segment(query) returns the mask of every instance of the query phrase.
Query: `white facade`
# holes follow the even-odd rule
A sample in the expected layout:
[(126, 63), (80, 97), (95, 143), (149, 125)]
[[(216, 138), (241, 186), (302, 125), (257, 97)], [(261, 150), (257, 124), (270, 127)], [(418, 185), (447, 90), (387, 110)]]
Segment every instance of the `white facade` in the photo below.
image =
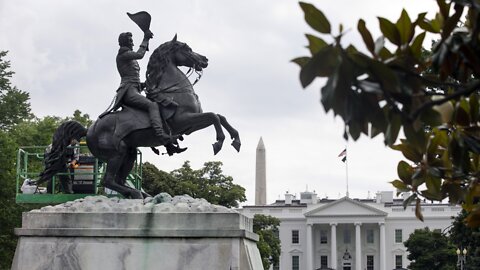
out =
[(462, 208), (446, 204), (440, 204), (422, 203), (421, 207), (424, 218), (424, 222), (419, 221), (415, 216), (415, 206), (411, 205), (404, 209), (401, 199), (393, 199), (393, 192), (382, 192), (378, 194), (376, 199), (351, 199), (346, 197), (336, 200), (323, 199), (318, 200), (313, 192), (303, 192), (300, 200), (293, 199), (291, 194), (286, 194), (286, 200), (277, 200), (274, 204), (263, 206), (245, 206), (238, 211), (251, 218), (256, 214), (270, 215), (279, 218), (281, 222), (279, 229), (281, 244), (280, 270), (310, 270), (328, 267), (333, 269), (354, 270), (388, 270), (408, 267), (407, 250), (403, 244), (415, 229), (428, 227), (432, 230), (443, 230), (449, 226), (452, 221), (451, 217), (457, 215)]

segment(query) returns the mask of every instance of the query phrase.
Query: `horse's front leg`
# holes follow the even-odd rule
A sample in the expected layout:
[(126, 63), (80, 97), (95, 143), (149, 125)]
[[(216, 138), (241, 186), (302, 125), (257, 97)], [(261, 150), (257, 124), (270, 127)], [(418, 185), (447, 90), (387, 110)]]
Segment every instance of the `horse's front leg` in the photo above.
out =
[(241, 143), (238, 131), (230, 125), (226, 118), (222, 115), (218, 114), (217, 115), (219, 118), (222, 126), (227, 130), (230, 135), (232, 140), (233, 140), (231, 144), (237, 151), (238, 152), (240, 151)]
[(213, 145), (214, 154), (216, 155), (222, 148), (225, 137), (221, 124), (220, 120), (217, 114), (209, 112), (207, 113), (194, 113), (185, 115), (181, 118), (174, 119), (175, 125), (175, 130), (184, 130), (186, 131), (181, 133), (189, 134), (195, 131), (203, 129), (213, 124), (216, 132), (216, 141)]

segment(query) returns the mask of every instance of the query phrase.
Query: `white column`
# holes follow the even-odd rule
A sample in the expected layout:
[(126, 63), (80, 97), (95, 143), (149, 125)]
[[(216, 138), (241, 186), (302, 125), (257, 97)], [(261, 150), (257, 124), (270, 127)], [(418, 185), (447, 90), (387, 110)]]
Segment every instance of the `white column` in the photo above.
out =
[(312, 228), (312, 224), (307, 224), (306, 245), (306, 266), (306, 270), (313, 270), (313, 255), (312, 257), (313, 251), (313, 245)]
[(380, 229), (380, 270), (386, 270), (386, 259), (385, 234), (385, 225), (384, 221), (379, 223)]
[(331, 268), (333, 269), (337, 269), (337, 248), (336, 229), (337, 223), (330, 223), (331, 229)]
[(355, 224), (354, 222), (355, 228), (355, 255), (355, 261), (356, 261), (355, 265), (356, 270), (362, 270), (361, 259), (361, 223), (357, 222)]

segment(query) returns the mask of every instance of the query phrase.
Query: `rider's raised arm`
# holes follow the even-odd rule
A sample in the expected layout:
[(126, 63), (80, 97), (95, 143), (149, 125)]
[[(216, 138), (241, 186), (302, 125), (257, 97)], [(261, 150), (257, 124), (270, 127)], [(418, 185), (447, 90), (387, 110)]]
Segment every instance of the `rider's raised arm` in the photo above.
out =
[(127, 51), (118, 56), (123, 60), (134, 60), (142, 59), (148, 49), (149, 40), (153, 37), (153, 33), (149, 32), (145, 33), (144, 38), (137, 51), (136, 52), (132, 51)]
[(148, 46), (148, 40), (146, 40), (144, 39), (138, 50), (136, 52), (134, 51), (127, 51), (123, 53), (118, 56), (121, 60), (135, 60), (142, 59), (144, 56), (147, 50)]

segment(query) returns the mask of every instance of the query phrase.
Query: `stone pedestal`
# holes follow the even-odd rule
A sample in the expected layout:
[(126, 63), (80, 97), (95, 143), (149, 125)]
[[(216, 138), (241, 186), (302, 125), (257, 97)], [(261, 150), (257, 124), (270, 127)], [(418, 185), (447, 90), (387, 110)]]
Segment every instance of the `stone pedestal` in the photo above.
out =
[(13, 270), (58, 269), (82, 270), (95, 269), (107, 270), (130, 269), (151, 269), (174, 270), (194, 269), (223, 270), (258, 270), (263, 269), (259, 252), (256, 246), (258, 236), (252, 232), (252, 221), (244, 216), (232, 210), (190, 198), (173, 200), (157, 204), (144, 202), (139, 200), (121, 200), (102, 197), (93, 197), (54, 207), (48, 207), (23, 214), (22, 227), (15, 230), (20, 237), (12, 266)]

